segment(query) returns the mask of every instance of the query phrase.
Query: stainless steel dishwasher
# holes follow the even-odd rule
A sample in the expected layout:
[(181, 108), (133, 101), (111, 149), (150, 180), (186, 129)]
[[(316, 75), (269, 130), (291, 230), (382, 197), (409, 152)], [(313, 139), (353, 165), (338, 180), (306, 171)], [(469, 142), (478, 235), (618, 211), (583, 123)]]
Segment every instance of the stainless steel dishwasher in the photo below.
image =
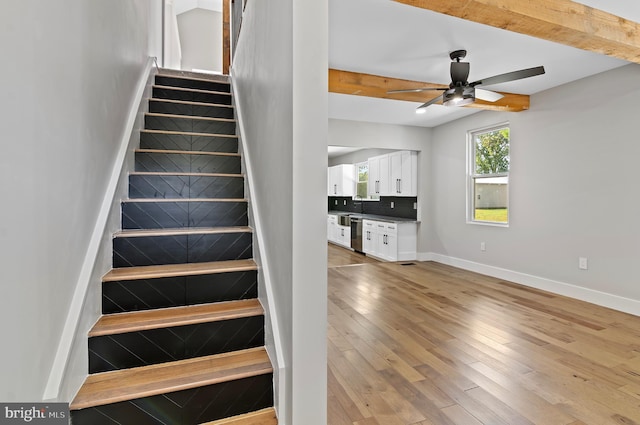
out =
[(351, 226), (351, 248), (358, 252), (362, 252), (362, 218), (358, 217), (350, 216)]

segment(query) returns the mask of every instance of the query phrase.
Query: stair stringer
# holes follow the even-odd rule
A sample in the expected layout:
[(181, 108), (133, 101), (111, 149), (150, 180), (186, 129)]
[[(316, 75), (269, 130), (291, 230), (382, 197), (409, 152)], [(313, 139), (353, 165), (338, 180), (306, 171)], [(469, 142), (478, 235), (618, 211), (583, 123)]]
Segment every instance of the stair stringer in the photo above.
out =
[(283, 417), (280, 412), (286, 412), (285, 398), (280, 396), (286, 393), (286, 366), (282, 350), (281, 334), (279, 326), (280, 322), (277, 309), (273, 301), (275, 299), (270, 269), (269, 254), (265, 247), (263, 228), (259, 212), (260, 208), (256, 200), (252, 195), (252, 188), (256, 186), (253, 178), (251, 155), (244, 137), (244, 120), (241, 105), (234, 100), (239, 99), (234, 82), (233, 68), (229, 76), (232, 94), (232, 103), (236, 114), (237, 132), (241, 156), (242, 170), (245, 177), (245, 197), (249, 200), (248, 205), (249, 224), (253, 229), (253, 258), (258, 266), (259, 271), (258, 275), (259, 299), (265, 309), (265, 347), (273, 366), (274, 398), (274, 407), (281, 421)]
[(128, 174), (134, 170), (134, 150), (140, 144), (140, 131), (144, 126), (144, 113), (148, 111), (148, 100), (157, 70), (154, 66), (155, 58), (149, 57), (145, 66), (140, 74), (136, 91), (132, 97), (131, 105), (119, 144), (112, 171), (102, 202), (100, 212), (95, 224), (70, 305), (67, 317), (56, 352), (42, 399), (64, 402), (70, 402), (88, 375), (88, 331), (101, 315), (101, 288), (102, 278), (112, 267), (112, 254), (113, 234), (121, 229), (121, 215), (120, 206), (122, 199), (128, 198)]

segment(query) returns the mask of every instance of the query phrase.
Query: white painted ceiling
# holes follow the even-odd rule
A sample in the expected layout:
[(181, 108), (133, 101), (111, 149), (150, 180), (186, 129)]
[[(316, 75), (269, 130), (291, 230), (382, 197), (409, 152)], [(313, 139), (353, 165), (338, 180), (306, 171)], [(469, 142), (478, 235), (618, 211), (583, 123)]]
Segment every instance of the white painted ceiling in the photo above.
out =
[[(525, 68), (543, 65), (547, 74), (518, 81), (487, 87), (492, 90), (526, 94), (532, 94), (627, 64), (627, 62), (605, 56), (409, 6), (388, 0), (329, 0), (329, 68), (449, 85), (449, 52), (463, 48), (469, 52), (464, 60), (471, 63), (470, 81)], [(431, 105), (425, 114), (414, 114), (419, 103), (329, 93), (329, 118), (432, 127), (481, 111), (473, 108), (460, 108)], [(579, 2), (623, 17), (640, 23), (640, 1), (624, 0), (580, 0)]]
[(222, 12), (222, 0), (173, 0), (174, 7), (174, 11), (176, 15), (198, 8), (205, 9), (217, 12)]

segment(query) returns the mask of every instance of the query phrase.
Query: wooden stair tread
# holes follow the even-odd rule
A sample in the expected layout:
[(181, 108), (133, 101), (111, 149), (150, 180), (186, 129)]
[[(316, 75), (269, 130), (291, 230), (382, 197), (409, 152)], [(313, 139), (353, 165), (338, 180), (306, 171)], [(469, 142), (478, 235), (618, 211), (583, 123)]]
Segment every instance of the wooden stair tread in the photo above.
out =
[(122, 200), (123, 203), (137, 202), (139, 203), (170, 202), (247, 202), (247, 198), (130, 198)]
[(103, 282), (109, 282), (127, 280), (135, 280), (150, 279), (164, 277), (173, 277), (211, 274), (257, 270), (257, 266), (253, 259), (245, 259), (241, 260), (235, 260), (195, 263), (144, 266), (117, 268), (110, 271), (102, 278)]
[(240, 157), (241, 155), (237, 153), (223, 152), (196, 151), (186, 150), (181, 150), (159, 149), (136, 149), (135, 152), (138, 153), (146, 153), (169, 154), (197, 155), (221, 156), (236, 157)]
[(264, 311), (260, 303), (256, 298), (246, 300), (232, 301), (148, 310), (118, 313), (103, 315), (88, 333), (89, 337), (109, 335), (193, 324), (219, 321), (247, 317), (263, 315)]
[(235, 123), (237, 120), (230, 118), (224, 118), (208, 117), (188, 115), (176, 114), (159, 113), (155, 113), (147, 112), (144, 116), (150, 116), (167, 118), (186, 119), (196, 120), (215, 121), (222, 122)]
[(196, 72), (192, 71), (174, 70), (166, 68), (161, 68), (159, 73), (156, 74), (156, 76), (189, 80), (223, 83), (224, 84), (230, 84), (228, 80), (229, 76), (225, 74), (209, 74)]
[(185, 228), (146, 229), (139, 229), (123, 230), (115, 233), (114, 237), (120, 238), (131, 237), (173, 236), (186, 235), (218, 234), (239, 233), (249, 233), (253, 231), (251, 227), (247, 226), (231, 226), (227, 227), (217, 227), (199, 228), (195, 227)]
[(212, 177), (244, 177), (244, 174), (217, 173), (209, 173), (187, 172), (153, 172), (155, 171), (147, 172), (138, 171), (129, 173), (130, 176), (136, 175), (147, 176), (189, 176)]
[(221, 138), (238, 138), (238, 135), (224, 134), (203, 133), (195, 132), (178, 131), (170, 130), (164, 130), (146, 129), (142, 129), (141, 132), (146, 133), (163, 134), (176, 135), (199, 136), (205, 136)]
[(172, 86), (167, 86), (154, 84), (152, 87), (154, 88), (163, 89), (168, 89), (172, 90), (185, 91), (201, 93), (212, 94), (226, 95), (231, 96), (231, 92), (224, 92), (212, 90), (199, 89), (182, 87)]
[(171, 99), (157, 98), (153, 97), (148, 100), (156, 102), (173, 103), (189, 105), (202, 106), (214, 107), (223, 108), (227, 108), (232, 109), (233, 105), (220, 104), (201, 102), (190, 101)]
[(277, 425), (278, 423), (276, 413), (274, 408), (271, 407), (244, 414), (209, 422), (201, 424), (199, 425)]
[(263, 347), (259, 347), (227, 353), (135, 368), (92, 374), (85, 381), (70, 406), (71, 410), (76, 410), (182, 390), (271, 373), (273, 370), (266, 351)]

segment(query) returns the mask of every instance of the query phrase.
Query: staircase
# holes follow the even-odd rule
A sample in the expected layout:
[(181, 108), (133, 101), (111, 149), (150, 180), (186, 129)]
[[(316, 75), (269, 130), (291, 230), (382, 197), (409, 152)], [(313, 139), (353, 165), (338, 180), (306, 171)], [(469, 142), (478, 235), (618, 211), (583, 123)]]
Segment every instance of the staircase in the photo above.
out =
[(172, 424), (277, 424), (273, 404), (273, 370), (264, 347), (264, 311), (257, 297), (257, 267), (252, 258), (252, 230), (248, 225), (246, 199), (229, 83), (225, 76), (177, 75), (162, 70), (156, 77), (139, 149), (135, 153), (135, 171), (129, 175), (129, 198), (122, 203), (122, 230), (113, 236), (113, 269), (102, 279), (102, 316), (89, 332), (89, 375), (70, 406), (72, 424)]

